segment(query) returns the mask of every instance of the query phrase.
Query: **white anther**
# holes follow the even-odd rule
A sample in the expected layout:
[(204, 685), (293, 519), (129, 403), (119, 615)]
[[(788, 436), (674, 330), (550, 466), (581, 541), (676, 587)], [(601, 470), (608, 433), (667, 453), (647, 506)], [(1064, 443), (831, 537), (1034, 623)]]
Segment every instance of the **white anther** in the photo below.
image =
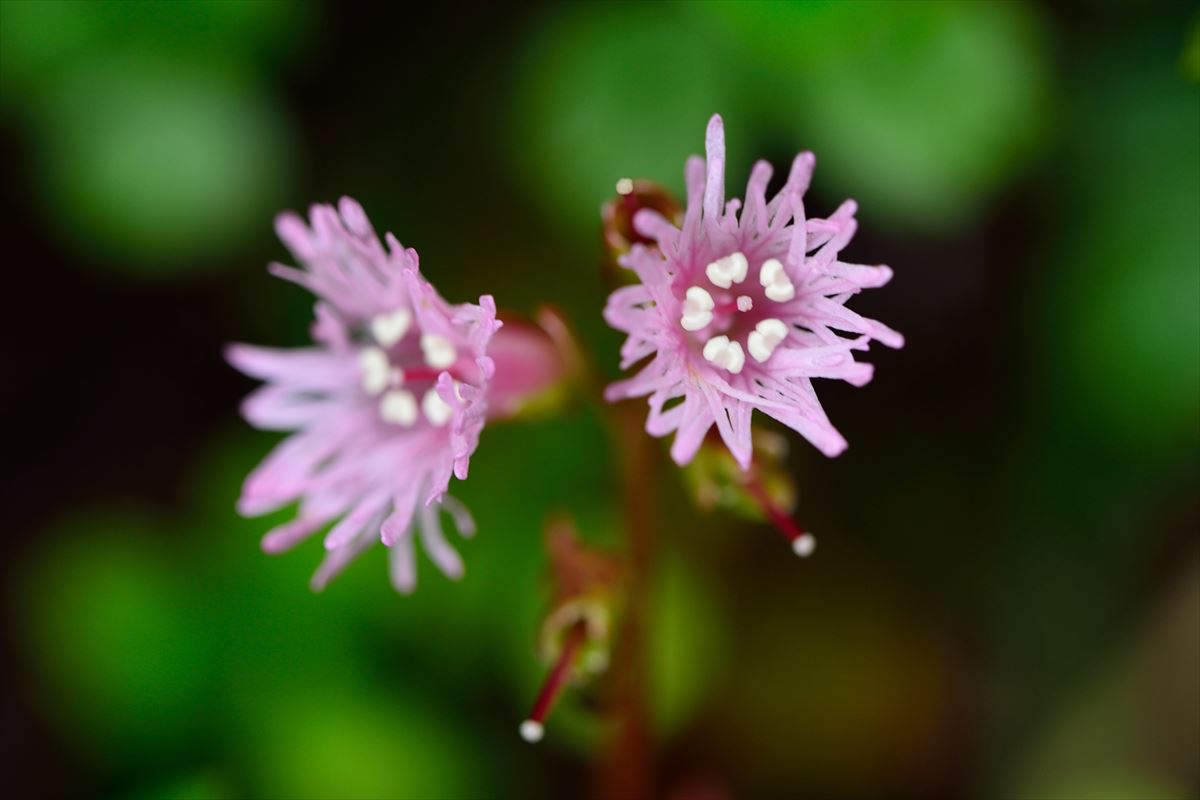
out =
[(765, 289), (765, 293), (768, 298), (777, 302), (786, 302), (792, 299), (795, 294), (794, 286), (785, 271), (782, 263), (777, 259), (772, 258), (764, 262), (760, 271), (760, 283)]
[(754, 331), (749, 334), (747, 340), (747, 348), (751, 356), (760, 363), (766, 362), (780, 343), (784, 340), (788, 331), (787, 325), (780, 320), (769, 317), (758, 322)]
[(682, 308), (681, 325), (685, 330), (694, 331), (704, 328), (712, 321), (714, 302), (712, 297), (707, 290), (698, 286), (692, 286), (687, 290)]
[(420, 346), (423, 352), (426, 364), (435, 369), (443, 369), (451, 366), (457, 359), (457, 352), (453, 344), (445, 337), (435, 334), (422, 334), (420, 341)]
[(739, 312), (747, 312), (753, 309), (753, 299), (747, 295), (742, 295), (736, 298), (736, 306)]
[(412, 312), (405, 308), (399, 308), (389, 313), (377, 315), (371, 320), (370, 327), (372, 335), (384, 348), (389, 347), (402, 339), (409, 329), (412, 322)]
[(742, 283), (746, 278), (748, 271), (748, 261), (742, 252), (736, 252), (708, 264), (705, 271), (708, 278), (715, 285), (721, 288), (728, 289), (734, 283)]
[(816, 543), (815, 537), (809, 533), (805, 533), (795, 538), (792, 542), (792, 548), (796, 555), (803, 558), (807, 557), (815, 551)]
[(382, 349), (375, 347), (367, 347), (359, 352), (358, 361), (361, 372), (363, 390), (370, 395), (380, 394), (387, 386), (388, 382), (390, 365), (387, 355)]
[(526, 720), (521, 723), (519, 730), (521, 736), (526, 742), (535, 743), (542, 739), (544, 732), (543, 725), (533, 720)]
[(745, 354), (740, 344), (732, 341), (725, 335), (709, 338), (702, 351), (704, 359), (735, 374), (741, 373), (745, 362)]
[(430, 388), (424, 395), (421, 406), (425, 416), (430, 423), (436, 427), (440, 427), (448, 423), (453, 415), (453, 408), (440, 397), (435, 389)]
[(380, 402), (379, 412), (382, 419), (386, 422), (407, 427), (411, 426), (417, 421), (418, 415), (416, 400), (412, 393), (404, 390), (392, 390), (383, 395)]

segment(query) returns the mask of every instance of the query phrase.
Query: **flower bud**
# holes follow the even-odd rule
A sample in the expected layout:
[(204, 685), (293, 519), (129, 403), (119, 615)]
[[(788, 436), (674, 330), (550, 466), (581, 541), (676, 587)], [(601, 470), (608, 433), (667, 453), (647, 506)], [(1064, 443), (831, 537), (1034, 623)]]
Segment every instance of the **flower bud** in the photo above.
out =
[(654, 241), (637, 232), (633, 225), (633, 218), (639, 210), (648, 209), (656, 211), (677, 225), (682, 223), (682, 208), (671, 193), (663, 187), (649, 180), (622, 178), (616, 185), (617, 194), (602, 205), (601, 214), (605, 256), (603, 267), (606, 279), (614, 285), (638, 282), (635, 275), (619, 265), (618, 258), (629, 250), (630, 246), (635, 243), (653, 245)]

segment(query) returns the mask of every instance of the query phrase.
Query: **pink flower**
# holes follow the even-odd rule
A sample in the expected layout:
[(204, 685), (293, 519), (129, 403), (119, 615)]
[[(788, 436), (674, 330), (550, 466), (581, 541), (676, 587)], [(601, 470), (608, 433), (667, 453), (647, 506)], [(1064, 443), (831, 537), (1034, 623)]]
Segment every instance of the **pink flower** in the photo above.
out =
[(462, 504), (446, 494), (452, 473), (462, 481), (486, 420), (489, 382), (497, 366), (486, 351), (499, 326), (492, 297), (483, 295), (478, 304), (449, 305), (418, 272), (418, 256), (388, 233), (383, 247), (359, 204), (344, 197), (337, 207), (313, 206), (310, 226), (293, 213), (280, 214), (275, 223), (279, 235), (305, 269), (272, 264), (271, 273), (310, 289), (318, 298), (313, 347), (282, 350), (233, 344), (226, 357), (240, 371), (267, 383), (244, 401), (243, 414), (255, 427), (293, 432), (247, 478), (237, 507), (244, 515), (259, 515), (298, 501), (298, 517), (266, 533), (262, 547), (273, 554), (287, 549), (329, 524), (324, 540), (328, 553), (311, 581), (318, 590), (377, 538), (390, 548), (390, 578), (397, 589), (408, 593), (415, 585), (414, 539), (419, 536), (426, 552), (445, 575), (457, 579), (463, 572), (462, 560), (443, 534), (439, 512), (448, 512), (461, 535), (472, 536), (475, 524)]
[(633, 377), (610, 386), (605, 394), (610, 401), (648, 395), (650, 408), (646, 429), (654, 437), (676, 432), (670, 453), (677, 464), (689, 463), (713, 423), (742, 469), (749, 469), (752, 456), (750, 416), (755, 408), (799, 432), (827, 456), (839, 455), (847, 444), (829, 421), (813, 389), (812, 378), (841, 379), (860, 387), (872, 378), (872, 366), (854, 360), (854, 351), (865, 351), (873, 338), (891, 347), (902, 347), (902, 335), (845, 307), (847, 300), (862, 289), (883, 286), (893, 276), (889, 267), (848, 264), (837, 258), (856, 230), (856, 203), (847, 201), (826, 219), (806, 217), (802, 197), (809, 185), (815, 161), (811, 153), (797, 155), (783, 189), (768, 202), (764, 196), (772, 168), (763, 160), (754, 165), (746, 190), (746, 203), (724, 199), (724, 128), (719, 114), (707, 126), (707, 161), (694, 156), (686, 162), (687, 208), (681, 230), (653, 210), (640, 210), (633, 220), (638, 232), (658, 243), (656, 248), (635, 244), (620, 262), (635, 272), (641, 283), (617, 289), (608, 300), (604, 318), (612, 327), (629, 334), (621, 350), (623, 370), (650, 356), (649, 362)]

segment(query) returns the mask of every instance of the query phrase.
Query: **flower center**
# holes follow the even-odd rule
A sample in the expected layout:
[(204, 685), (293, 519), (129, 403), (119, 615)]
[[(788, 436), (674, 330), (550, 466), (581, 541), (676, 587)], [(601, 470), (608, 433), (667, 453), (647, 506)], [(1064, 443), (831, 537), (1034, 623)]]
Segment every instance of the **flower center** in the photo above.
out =
[[(747, 353), (760, 364), (765, 364), (789, 333), (789, 326), (778, 318), (769, 315), (772, 305), (789, 303), (795, 296), (795, 288), (780, 259), (767, 258), (753, 271), (745, 254), (739, 251), (714, 260), (705, 267), (709, 286), (693, 285), (686, 290), (680, 320), (681, 328), (697, 335), (697, 342), (702, 343), (700, 352), (705, 360), (734, 374), (740, 373), (745, 366)], [(758, 280), (742, 286), (756, 271)]]
[(437, 394), (434, 384), (442, 371), (449, 369), (453, 375), (458, 359), (457, 349), (450, 340), (437, 334), (423, 333), (417, 338), (408, 336), (414, 319), (409, 309), (401, 308), (373, 317), (366, 327), (370, 340), (359, 352), (358, 359), (362, 390), (369, 396), (379, 398), (379, 416), (386, 423), (404, 427), (414, 426), (423, 414), (426, 421), (436, 427), (445, 426), (452, 417), (454, 409)]

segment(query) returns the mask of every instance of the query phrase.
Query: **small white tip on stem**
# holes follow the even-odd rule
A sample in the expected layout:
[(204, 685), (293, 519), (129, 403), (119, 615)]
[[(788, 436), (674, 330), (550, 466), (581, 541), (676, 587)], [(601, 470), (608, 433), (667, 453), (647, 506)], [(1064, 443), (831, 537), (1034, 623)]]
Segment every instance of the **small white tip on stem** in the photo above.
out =
[(814, 552), (816, 545), (816, 538), (810, 533), (805, 533), (795, 538), (792, 542), (792, 547), (796, 555), (803, 558), (810, 556)]
[(520, 724), (520, 735), (526, 742), (535, 743), (541, 740), (544, 733), (544, 729), (542, 724), (534, 720), (526, 720)]

